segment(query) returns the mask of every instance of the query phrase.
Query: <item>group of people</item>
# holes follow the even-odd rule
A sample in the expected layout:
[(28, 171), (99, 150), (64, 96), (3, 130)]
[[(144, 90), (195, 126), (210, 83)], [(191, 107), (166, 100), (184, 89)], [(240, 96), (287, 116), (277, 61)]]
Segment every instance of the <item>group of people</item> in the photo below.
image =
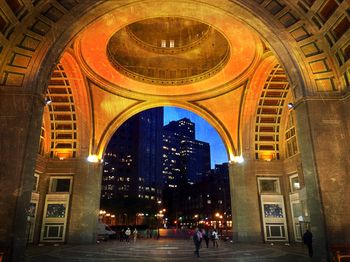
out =
[[(219, 237), (218, 233), (215, 229), (211, 232), (207, 230), (203, 229), (196, 228), (193, 236), (194, 246), (195, 244), (195, 249), (194, 253), (195, 253), (197, 257), (200, 257), (199, 252), (200, 247), (201, 249), (202, 240), (204, 240), (208, 249), (209, 246), (209, 240), (211, 239), (213, 243), (213, 247), (214, 247), (218, 248), (218, 243)], [(309, 229), (307, 229), (305, 233), (303, 235), (303, 242), (308, 248), (308, 252), (310, 257), (313, 257), (313, 251), (312, 242), (313, 236)]]
[(126, 242), (130, 242), (131, 234), (132, 234), (133, 239), (134, 243), (135, 243), (137, 239), (138, 233), (137, 229), (135, 228), (133, 232), (132, 233), (129, 227), (124, 231), (124, 229), (121, 230), (119, 238), (121, 243), (122, 242), (125, 240)]
[(204, 240), (207, 248), (209, 248), (209, 240), (211, 240), (214, 248), (218, 248), (218, 245), (219, 235), (215, 228), (213, 231), (211, 231), (203, 229), (196, 228), (193, 237), (193, 239), (195, 247), (195, 253), (199, 258), (199, 249), (201, 248), (202, 240)]

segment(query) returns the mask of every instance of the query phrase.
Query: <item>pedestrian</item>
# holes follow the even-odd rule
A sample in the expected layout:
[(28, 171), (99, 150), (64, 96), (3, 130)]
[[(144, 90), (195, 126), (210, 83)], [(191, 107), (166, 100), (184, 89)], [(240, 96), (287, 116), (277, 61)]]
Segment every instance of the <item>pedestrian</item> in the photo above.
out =
[(134, 243), (136, 243), (138, 231), (137, 232), (136, 226), (133, 232), (133, 237)]
[(308, 249), (309, 257), (313, 257), (313, 253), (312, 240), (313, 236), (309, 229), (306, 229), (306, 231), (303, 235), (303, 242), (306, 246), (307, 244)]
[(200, 232), (198, 228), (196, 228), (193, 236), (194, 246), (195, 244), (195, 249), (194, 253), (198, 256), (196, 257), (200, 257), (199, 252), (200, 247), (202, 239), (202, 233)]
[(209, 246), (209, 231), (204, 229), (203, 228), (202, 233), (203, 238), (205, 241), (207, 249)]
[(213, 246), (214, 248), (217, 247), (218, 249), (218, 244), (219, 236), (215, 228), (212, 233), (211, 238), (213, 242)]
[(147, 228), (146, 232), (146, 236), (147, 238), (151, 238), (151, 233), (149, 228)]
[(123, 243), (125, 236), (125, 234), (124, 229), (121, 229), (119, 237), (121, 243), (122, 241)]
[(130, 228), (127, 228), (126, 232), (125, 230), (125, 236), (126, 242), (129, 242), (130, 238), (131, 232)]

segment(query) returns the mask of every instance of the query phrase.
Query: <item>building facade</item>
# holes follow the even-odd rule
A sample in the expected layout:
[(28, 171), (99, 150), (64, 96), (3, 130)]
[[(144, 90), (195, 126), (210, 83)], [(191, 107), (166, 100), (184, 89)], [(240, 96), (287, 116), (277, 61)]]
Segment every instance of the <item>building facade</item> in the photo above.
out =
[[(135, 217), (136, 213), (146, 213), (161, 199), (162, 183), (161, 164), (162, 166), (162, 138), (163, 116), (163, 108), (155, 108), (140, 113), (132, 117), (120, 126), (112, 137), (104, 154), (101, 197), (101, 209), (105, 209), (110, 212), (119, 213), (125, 213), (129, 216), (129, 221), (135, 221)], [(140, 204), (134, 203), (139, 201)]]
[(191, 122), (187, 117), (176, 121), (172, 121), (163, 127), (163, 170), (164, 184), (170, 187), (176, 187), (181, 183), (194, 183), (200, 181), (204, 175), (210, 171), (210, 145), (206, 142), (200, 141), (195, 139), (195, 123)]
[(177, 188), (172, 190), (171, 195), (172, 199), (171, 208), (168, 212), (172, 215), (170, 218), (172, 222), (176, 221), (176, 224), (180, 226), (193, 228), (199, 226), (209, 228), (224, 229), (222, 228), (232, 227), (231, 200), (230, 193), (228, 167), (228, 163), (221, 164), (216, 164), (214, 169), (213, 169), (202, 176), (201, 180), (190, 184), (182, 184)]

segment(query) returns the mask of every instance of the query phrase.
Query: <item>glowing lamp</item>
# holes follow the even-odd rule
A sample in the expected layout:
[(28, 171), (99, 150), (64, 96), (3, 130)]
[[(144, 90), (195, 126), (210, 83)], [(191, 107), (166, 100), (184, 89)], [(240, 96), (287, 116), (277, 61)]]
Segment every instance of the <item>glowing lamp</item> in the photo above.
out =
[(52, 100), (49, 98), (45, 98), (44, 102), (46, 106), (47, 105), (48, 105), (52, 103)]
[(274, 153), (270, 152), (263, 152), (261, 153), (260, 154), (260, 159), (264, 160), (265, 161), (272, 161), (274, 158)]
[(244, 160), (243, 156), (233, 156), (233, 157), (232, 161), (236, 163), (243, 163), (244, 161)]
[(294, 109), (295, 107), (296, 106), (292, 103), (288, 103), (287, 106), (289, 109)]
[(99, 162), (98, 156), (96, 155), (89, 155), (87, 159), (89, 161), (87, 162), (95, 163)]

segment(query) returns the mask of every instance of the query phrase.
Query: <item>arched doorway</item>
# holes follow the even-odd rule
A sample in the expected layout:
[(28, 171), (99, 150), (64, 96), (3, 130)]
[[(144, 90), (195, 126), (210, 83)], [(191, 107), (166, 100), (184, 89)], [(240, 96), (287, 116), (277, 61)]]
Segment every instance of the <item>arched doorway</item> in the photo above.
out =
[[(133, 116), (121, 125), (113, 135), (104, 154), (102, 181), (101, 203), (102, 215), (104, 210), (109, 215), (101, 217), (108, 223), (112, 223), (118, 231), (126, 227), (144, 226), (138, 230), (146, 238), (145, 232), (140, 229), (161, 227), (160, 235), (183, 237), (196, 226), (220, 228), (221, 233), (227, 224), (231, 228), (231, 216), (230, 207), (230, 198), (228, 168), (228, 155), (220, 137), (212, 126), (202, 118), (189, 111), (173, 107), (156, 107), (141, 112)], [(115, 217), (114, 221), (109, 220), (111, 215)]]
[[(239, 156), (249, 147), (243, 147), (245, 141), (252, 146), (251, 137), (244, 140), (241, 114), (254, 116), (255, 111), (248, 113), (254, 101), (244, 104), (246, 110), (241, 110), (249, 81), (243, 81), (253, 76), (252, 68), (259, 68), (258, 62), (275, 52), (286, 71), (297, 107), (297, 127), (304, 135), (299, 138), (302, 157), (302, 168), (306, 177), (308, 201), (315, 222), (314, 227), (321, 239), (326, 239), (322, 213), (324, 207), (328, 223), (332, 225), (327, 231), (332, 242), (337, 242), (337, 229), (346, 226), (345, 220), (334, 224), (334, 217), (341, 217), (343, 208), (334, 213), (329, 207), (342, 197), (342, 191), (330, 188), (326, 174), (331, 172), (330, 167), (322, 164), (315, 155), (332, 147), (332, 154), (339, 155), (347, 151), (343, 138), (349, 135), (344, 131), (348, 118), (342, 114), (349, 104), (345, 86), (348, 82), (348, 68), (346, 63), (347, 45), (344, 39), (348, 21), (347, 14), (343, 11), (339, 23), (334, 21), (332, 29), (328, 29), (319, 21), (320, 30), (316, 30), (313, 22), (320, 18), (305, 18), (304, 12), (310, 13), (312, 4), (301, 3), (297, 7), (287, 1), (282, 4), (276, 1), (261, 2), (255, 7), (239, 2), (222, 2), (215, 4), (203, 2), (185, 2), (175, 11), (170, 2), (132, 2), (125, 5), (108, 2), (93, 6), (87, 2), (83, 4), (54, 1), (50, 4), (38, 1), (27, 5), (10, 5), (7, 10), (14, 13), (13, 20), (23, 21), (13, 30), (17, 23), (5, 19), (1, 30), (4, 36), (1, 47), (4, 58), (1, 83), (4, 91), (3, 108), (4, 116), (2, 145), (8, 153), (3, 155), (5, 177), (11, 177), (13, 170), (17, 170), (14, 184), (8, 178), (4, 184), (4, 195), (11, 196), (10, 206), (3, 204), (3, 217), (15, 217), (4, 222), (4, 243), (17, 242), (23, 249), (24, 212), (30, 196), (32, 183), (31, 175), (36, 157), (34, 156), (40, 136), (43, 97), (53, 64), (57, 64), (63, 49), (75, 57), (79, 66), (74, 68), (83, 68), (84, 77), (76, 80), (78, 85), (88, 86), (91, 96), (80, 96), (81, 104), (77, 112), (88, 117), (81, 121), (84, 135), (80, 134), (78, 156), (82, 157), (98, 152), (100, 138), (105, 136), (102, 131), (114, 114), (97, 114), (96, 104), (107, 113), (111, 109), (107, 102), (111, 93), (115, 95), (110, 104), (126, 108), (149, 103), (178, 103), (195, 105), (222, 122), (227, 136), (231, 136), (232, 157)], [(228, 66), (233, 60), (222, 60), (223, 69), (214, 76), (187, 86), (186, 90), (175, 84), (174, 88), (148, 85), (116, 74), (104, 75), (106, 71), (94, 76), (89, 73), (101, 67), (96, 67), (91, 71), (96, 55), (85, 49), (91, 41), (102, 39), (93, 37), (85, 26), (89, 25), (93, 27), (104, 24), (106, 33), (112, 33), (108, 28), (115, 22), (122, 28), (135, 22), (148, 19), (152, 17), (183, 17), (212, 27), (227, 39), (233, 39), (237, 29), (250, 40), (246, 45), (256, 41), (255, 54), (248, 48), (245, 58), (240, 64), (251, 65), (243, 73), (235, 66)], [(341, 135), (337, 140), (337, 146), (333, 147), (327, 143), (316, 143), (313, 139), (313, 132), (327, 136), (333, 132), (333, 128), (319, 130), (318, 122), (327, 125), (340, 125)], [(334, 181), (344, 181), (348, 164), (342, 157), (336, 164), (337, 176)], [(263, 148), (254, 138), (258, 155), (266, 155), (264, 150), (277, 154), (276, 148)], [(323, 196), (325, 203), (321, 202), (320, 187), (329, 189), (330, 196)], [(94, 172), (90, 168), (81, 164), (79, 173)], [(348, 7), (348, 3), (344, 2), (333, 7), (345, 11)], [(324, 15), (322, 1), (317, 1), (318, 11)], [(330, 53), (338, 53), (338, 66)], [(324, 94), (328, 95), (327, 109), (324, 108)], [(78, 206), (85, 200), (78, 197), (74, 200)], [(87, 192), (90, 188), (82, 184), (79, 190)], [(165, 42), (165, 48), (171, 48), (171, 39)], [(107, 42), (100, 42), (95, 48), (105, 47)], [(38, 12), (25, 12), (29, 6)], [(71, 227), (72, 231), (78, 231), (78, 224)], [(257, 31), (266, 41), (261, 41), (256, 34)], [(238, 42), (227, 40), (234, 47)], [(77, 12), (82, 16), (74, 17), (72, 12)], [(88, 38), (87, 45), (78, 46)], [(316, 99), (309, 103), (308, 95)], [(52, 162), (52, 174), (57, 167)], [(70, 41), (77, 35), (75, 45)], [(19, 196), (10, 192), (22, 192)], [(343, 234), (343, 239), (347, 239), (348, 234)], [(143, 10), (132, 15), (135, 10)], [(110, 62), (102, 65), (110, 67)], [(316, 113), (324, 110), (326, 114)], [(223, 112), (223, 108), (232, 113)], [(269, 24), (276, 25), (269, 29)], [(19, 150), (9, 149), (13, 146)], [(249, 24), (249, 29), (243, 24)], [(328, 35), (325, 41), (324, 34)], [(221, 19), (218, 24), (217, 17)]]

